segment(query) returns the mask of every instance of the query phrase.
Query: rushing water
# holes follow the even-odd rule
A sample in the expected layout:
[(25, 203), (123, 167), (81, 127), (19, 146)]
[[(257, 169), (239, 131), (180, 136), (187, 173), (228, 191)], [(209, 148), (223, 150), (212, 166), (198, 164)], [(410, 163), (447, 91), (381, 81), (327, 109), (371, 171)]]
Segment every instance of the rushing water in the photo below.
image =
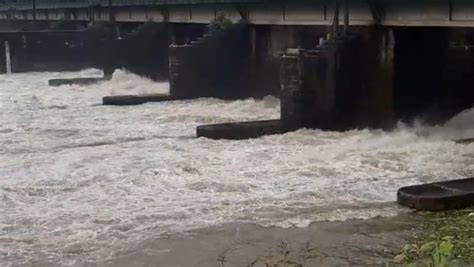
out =
[(279, 101), (269, 96), (263, 100), (225, 101), (210, 99), (156, 103), (127, 107), (100, 106), (101, 97), (110, 94), (167, 92), (167, 83), (155, 83), (124, 72), (116, 72), (112, 80), (98, 85), (47, 87), (47, 80), (52, 78), (100, 75), (98, 71), (89, 70), (78, 73), (36, 73), (5, 75), (0, 77), (0, 266), (41, 263), (70, 264), (112, 258), (128, 247), (165, 233), (172, 233), (230, 222), (253, 222), (264, 225), (304, 227), (313, 221), (388, 216), (404, 211), (395, 205), (396, 191), (399, 187), (418, 183), (474, 176), (474, 145), (456, 145), (451, 139), (474, 137), (474, 109), (468, 110), (441, 127), (409, 127), (402, 125), (392, 132), (377, 130), (355, 130), (342, 133), (308, 130), (244, 141), (217, 141), (194, 137), (197, 124), (277, 118), (279, 114)]

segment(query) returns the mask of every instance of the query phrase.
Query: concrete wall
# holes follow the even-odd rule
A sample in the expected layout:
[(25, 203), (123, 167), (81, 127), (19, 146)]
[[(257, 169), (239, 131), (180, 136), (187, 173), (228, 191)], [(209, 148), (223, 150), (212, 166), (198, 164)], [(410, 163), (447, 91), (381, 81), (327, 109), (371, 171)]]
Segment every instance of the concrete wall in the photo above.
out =
[(256, 90), (267, 94), (280, 95), (280, 55), (285, 52), (287, 48), (294, 48), (298, 47), (308, 49), (315, 48), (319, 41), (319, 38), (325, 37), (329, 29), (324, 26), (283, 26), (257, 25), (251, 27), (253, 36), (254, 56), (254, 64), (255, 70), (251, 72), (255, 74)]
[(288, 129), (295, 129), (303, 127), (339, 130), (361, 127), (382, 127), (392, 122), (393, 116), (392, 99), (393, 67), (393, 42), (390, 31), (379, 30), (367, 31), (354, 29), (353, 34), (339, 37), (311, 50), (300, 50), (296, 53), (286, 53), (281, 58), (281, 117), (283, 125)]
[(5, 46), (5, 40), (0, 37), (0, 73), (5, 73), (6, 71), (6, 63)]
[(168, 47), (171, 43), (168, 24), (162, 23), (148, 22), (139, 26), (129, 33), (122, 37), (117, 43), (119, 51), (118, 55), (120, 58), (120, 66), (130, 71), (155, 80), (164, 80), (168, 79), (169, 68), (168, 57)]
[(12, 72), (41, 71), (77, 70), (88, 66), (83, 36), (77, 33), (63, 33), (59, 32), (41, 33), (39, 32), (35, 33), (12, 34), (5, 34), (0, 39), (8, 40), (10, 44), (12, 68)]
[(170, 86), (172, 95), (181, 98), (209, 96), (227, 99), (243, 98), (253, 96), (254, 90), (251, 73), (253, 60), (252, 59), (252, 49), (249, 26), (243, 25), (235, 25), (230, 29), (214, 36), (206, 35), (186, 45), (174, 45), (170, 46)]
[(394, 101), (395, 57), (395, 37), (393, 29), (379, 27), (367, 28), (369, 29), (360, 28), (355, 30), (362, 35), (364, 43), (364, 50), (360, 52), (363, 57), (359, 63), (361, 67), (365, 68), (364, 77), (364, 83), (355, 107), (357, 111), (355, 119), (355, 124), (376, 127), (388, 127), (393, 123), (395, 118)]
[(445, 54), (443, 73), (443, 85), (437, 98), (436, 108), (443, 111), (443, 117), (449, 117), (464, 109), (474, 106), (474, 91), (473, 87), (474, 83), (474, 31), (469, 28), (457, 28), (455, 29), (449, 29), (447, 33), (449, 41)]
[(374, 28), (350, 28), (351, 32), (359, 36), (357, 41), (346, 40), (333, 42), (313, 50), (301, 50), (299, 54), (285, 54), (281, 59), (281, 78), (282, 90), (281, 95), (282, 111), (281, 118), (285, 128), (292, 129), (307, 127), (329, 129), (345, 129), (359, 127), (389, 127), (398, 120), (411, 121), (418, 118), (427, 123), (442, 123), (461, 110), (472, 107), (474, 103), (474, 91), (471, 86), (474, 82), (474, 32), (468, 29), (428, 28)]
[[(128, 22), (143, 22), (150, 21), (159, 22), (166, 21), (174, 23), (207, 23), (218, 16), (223, 14), (235, 23), (245, 18), (249, 24), (260, 25), (331, 25), (334, 13), (335, 1), (321, 0), (288, 0), (286, 1), (264, 1), (260, 3), (196, 4), (168, 5), (160, 6), (152, 5), (144, 6), (132, 5), (128, 6), (122, 5), (113, 7), (117, 21)], [(474, 2), (469, 0), (381, 0), (373, 1), (376, 5), (370, 6), (370, 1), (362, 0), (350, 0), (349, 4), (351, 25), (362, 25), (369, 26), (377, 22), (386, 26), (457, 26), (474, 27)], [(70, 3), (70, 8), (66, 8), (67, 4), (63, 6), (54, 6), (49, 10), (39, 6), (36, 15), (36, 20), (55, 20), (72, 18), (77, 20), (96, 21), (110, 21), (108, 5), (91, 7), (92, 14), (85, 15), (91, 10), (87, 7), (74, 5), (74, 3)], [(33, 11), (29, 8), (15, 8), (13, 1), (9, 6), (1, 6), (0, 19), (10, 19), (21, 20), (33, 18)], [(374, 19), (374, 12), (378, 15), (378, 20)], [(77, 16), (71, 15), (73, 9)]]
[[(202, 96), (209, 95), (222, 98), (230, 99), (250, 97), (262, 97), (268, 95), (280, 95), (280, 68), (279, 57), (287, 48), (297, 44), (310, 44), (314, 46), (319, 38), (318, 34), (314, 35), (314, 39), (309, 42), (300, 37), (309, 32), (314, 33), (318, 31), (313, 27), (275, 26), (251, 26), (247, 24), (235, 24), (233, 29), (225, 33), (225, 37), (215, 38), (197, 38), (198, 42), (191, 42), (185, 45), (171, 46), (170, 51), (170, 64), (171, 90), (177, 92), (186, 92), (191, 95), (199, 94), (199, 92), (189, 93), (194, 90), (187, 87), (196, 87), (196, 84), (208, 84), (211, 89), (206, 89), (201, 86)], [(212, 67), (208, 66), (210, 60), (217, 60)], [(206, 83), (201, 79), (207, 79)], [(322, 32), (321, 36), (326, 35)]]
[(170, 93), (174, 98), (183, 99), (215, 96), (217, 91), (216, 84), (216, 55), (209, 45), (197, 44), (191, 45), (173, 45), (169, 47), (170, 63)]

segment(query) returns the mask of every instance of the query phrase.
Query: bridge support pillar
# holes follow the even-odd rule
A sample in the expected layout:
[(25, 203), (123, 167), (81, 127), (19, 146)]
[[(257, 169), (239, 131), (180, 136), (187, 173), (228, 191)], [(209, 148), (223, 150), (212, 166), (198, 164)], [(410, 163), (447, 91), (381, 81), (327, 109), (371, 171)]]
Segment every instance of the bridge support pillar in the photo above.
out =
[(7, 72), (6, 63), (7, 63), (6, 54), (5, 42), (1, 37), (0, 40), (0, 74), (5, 73)]
[(366, 68), (364, 75), (363, 91), (359, 97), (359, 106), (354, 112), (359, 116), (356, 119), (358, 125), (372, 127), (390, 127), (394, 122), (395, 117), (394, 112), (394, 87), (395, 65), (395, 38), (393, 30), (389, 28), (375, 27), (364, 29), (365, 36), (364, 41), (365, 45), (363, 54), (366, 58)]
[(438, 108), (442, 110), (444, 114), (444, 117), (450, 117), (462, 110), (474, 107), (474, 91), (472, 87), (474, 83), (474, 29), (470, 28), (456, 28), (449, 31), (449, 38), (450, 44), (446, 53), (446, 57), (444, 73), (444, 84), (443, 89), (440, 94)]
[(353, 127), (355, 103), (363, 88), (363, 69), (359, 68), (363, 61), (361, 54), (363, 41), (360, 35), (347, 35), (328, 42), (314, 50), (294, 50), (290, 53), (284, 54), (281, 59), (281, 118), (283, 127), (287, 130), (294, 130), (300, 128), (316, 128), (338, 130)]
[(171, 42), (169, 33), (170, 29), (169, 25), (165, 23), (148, 22), (139, 26), (130, 32), (125, 34), (121, 39), (115, 41), (118, 50), (114, 57), (119, 57), (119, 65), (123, 68), (139, 75), (147, 77), (156, 80), (165, 80), (168, 78), (169, 68), (168, 57), (169, 59), (168, 48)]
[(185, 45), (171, 45), (169, 49), (170, 57), (170, 92), (173, 97), (182, 98), (209, 97), (215, 97), (225, 99), (235, 99), (248, 97), (252, 96), (251, 73), (251, 64), (252, 50), (249, 27), (243, 24), (238, 24), (223, 32), (212, 35), (207, 34)]
[(170, 75), (169, 73), (170, 83), (170, 95), (174, 98), (181, 99), (185, 99), (203, 97), (210, 97), (215, 94), (216, 76), (216, 57), (212, 50), (212, 49), (201, 43), (197, 43), (186, 45), (171, 45), (169, 48)]
[(303, 50), (293, 49), (281, 57), (281, 118), (283, 126), (288, 130), (292, 130), (300, 128), (316, 128), (336, 130), (342, 130), (361, 127), (383, 127), (393, 124), (393, 100), (394, 40), (390, 30), (372, 29), (368, 31), (363, 29), (356, 34), (343, 35), (327, 42), (313, 50)]

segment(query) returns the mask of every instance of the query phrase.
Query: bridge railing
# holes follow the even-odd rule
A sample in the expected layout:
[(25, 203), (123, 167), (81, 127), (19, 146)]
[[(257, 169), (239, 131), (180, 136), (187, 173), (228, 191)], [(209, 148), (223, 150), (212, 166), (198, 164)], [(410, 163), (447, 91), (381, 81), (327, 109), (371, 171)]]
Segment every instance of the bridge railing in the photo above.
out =
[(0, 10), (13, 10), (11, 9), (18, 10), (25, 10), (32, 9), (33, 7), (33, 1), (27, 0), (0, 0)]
[(72, 8), (79, 8), (88, 7), (92, 5), (98, 5), (100, 1), (96, 0), (36, 0), (36, 8), (39, 9), (51, 9)]
[[(207, 4), (230, 3), (264, 2), (262, 0), (112, 0), (112, 6), (141, 6), (164, 5), (196, 4)], [(36, 9), (53, 9), (76, 8), (82, 8), (92, 6), (96, 6), (109, 7), (109, 0), (36, 0)], [(0, 0), (0, 10), (29, 10), (33, 9), (33, 0)]]

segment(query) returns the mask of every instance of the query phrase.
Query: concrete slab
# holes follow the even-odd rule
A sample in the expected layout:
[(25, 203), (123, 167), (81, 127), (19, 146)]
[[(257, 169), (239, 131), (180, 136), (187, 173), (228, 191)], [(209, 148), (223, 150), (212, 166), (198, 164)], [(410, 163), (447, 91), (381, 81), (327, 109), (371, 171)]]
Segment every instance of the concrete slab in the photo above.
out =
[(474, 138), (465, 138), (467, 139), (462, 139), (454, 140), (455, 143), (460, 144), (469, 144), (474, 143)]
[(427, 211), (440, 211), (465, 208), (467, 207), (474, 206), (474, 178), (466, 178), (468, 179), (454, 180), (450, 181), (427, 184), (404, 187), (400, 189), (397, 194), (397, 199), (399, 204), (413, 209)]
[(198, 126), (196, 132), (198, 137), (204, 137), (212, 139), (221, 139), (240, 140), (256, 138), (266, 135), (281, 134), (285, 132), (281, 124), (281, 120), (267, 120), (263, 121), (239, 122), (233, 123), (229, 123), (209, 125)]
[(96, 77), (92, 78), (80, 78), (60, 79), (52, 79), (48, 81), (49, 86), (55, 86), (55, 87), (63, 85), (88, 85), (97, 83), (105, 80), (105, 78), (101, 77)]
[(138, 105), (143, 104), (149, 102), (159, 102), (166, 101), (177, 100), (177, 99), (170, 96), (171, 95), (157, 94), (151, 94), (147, 95), (127, 95), (109, 96), (103, 97), (103, 105), (114, 105), (119, 106), (134, 105)]

